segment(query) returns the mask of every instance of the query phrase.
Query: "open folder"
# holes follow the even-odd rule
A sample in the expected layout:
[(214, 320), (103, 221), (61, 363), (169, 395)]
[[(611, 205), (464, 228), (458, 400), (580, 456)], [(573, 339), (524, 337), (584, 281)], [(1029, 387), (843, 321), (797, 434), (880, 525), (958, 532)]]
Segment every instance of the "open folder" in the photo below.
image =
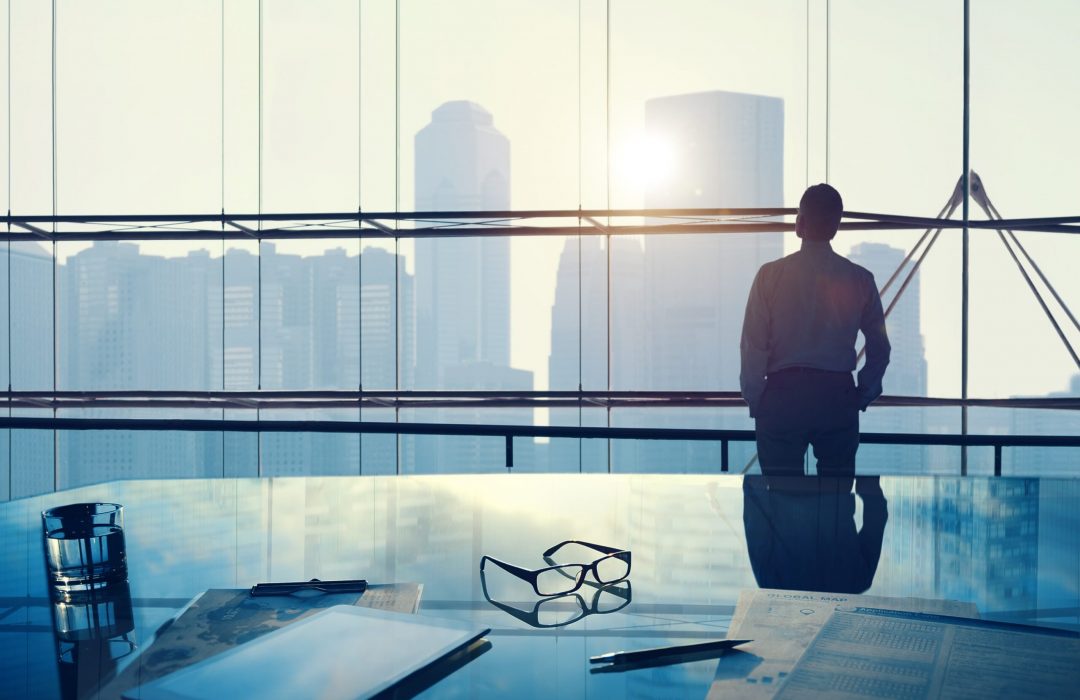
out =
[(125, 693), (123, 698), (153, 700), (187, 700), (228, 698), (303, 697), (346, 699), (370, 697), (417, 673), (479, 639), (491, 630), (468, 623), (347, 606), (336, 606)]

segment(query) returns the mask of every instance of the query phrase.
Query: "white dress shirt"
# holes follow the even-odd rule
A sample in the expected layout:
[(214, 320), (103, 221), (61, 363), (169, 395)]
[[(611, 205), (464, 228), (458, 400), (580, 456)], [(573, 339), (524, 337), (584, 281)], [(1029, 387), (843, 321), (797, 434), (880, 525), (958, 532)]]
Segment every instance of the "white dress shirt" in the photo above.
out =
[(890, 355), (891, 347), (887, 337), (881, 301), (871, 272), (833, 252), (829, 242), (803, 239), (801, 250), (762, 266), (755, 277), (747, 303), (741, 341), (741, 392), (749, 406), (751, 416), (755, 416), (769, 373), (791, 367), (804, 367), (851, 373), (856, 367), (855, 344), (858, 332), (862, 331), (866, 339), (866, 362), (858, 374), (857, 389), (863, 410), (883, 392), (881, 383)]

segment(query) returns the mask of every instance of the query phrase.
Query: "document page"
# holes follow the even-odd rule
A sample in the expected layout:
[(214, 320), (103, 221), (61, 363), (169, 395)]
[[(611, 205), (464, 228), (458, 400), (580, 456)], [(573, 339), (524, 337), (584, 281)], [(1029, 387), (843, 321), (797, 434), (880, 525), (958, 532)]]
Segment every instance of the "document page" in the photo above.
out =
[(978, 611), (973, 604), (954, 601), (827, 593), (772, 589), (743, 590), (740, 595), (727, 636), (731, 639), (753, 639), (752, 643), (739, 647), (739, 653), (722, 656), (708, 698), (737, 698), (762, 700), (773, 697), (806, 649), (837, 607), (874, 607), (933, 613), (962, 617), (977, 617)]
[(122, 691), (163, 676), (232, 648), (236, 645), (274, 631), (336, 605), (348, 605), (413, 614), (418, 610), (423, 587), (420, 583), (370, 584), (364, 594), (352, 593), (321, 594), (310, 597), (288, 596), (251, 597), (248, 589), (211, 589), (204, 592), (174, 620), (159, 630), (153, 640), (102, 692), (102, 697), (118, 697)]
[(1080, 638), (1076, 633), (977, 620), (870, 608), (857, 608), (853, 611), (837, 610), (826, 623), (777, 694), (777, 699), (802, 698), (835, 698), (846, 699), (898, 697), (952, 700), (1000, 697), (1020, 699), (1075, 697), (1080, 681)]

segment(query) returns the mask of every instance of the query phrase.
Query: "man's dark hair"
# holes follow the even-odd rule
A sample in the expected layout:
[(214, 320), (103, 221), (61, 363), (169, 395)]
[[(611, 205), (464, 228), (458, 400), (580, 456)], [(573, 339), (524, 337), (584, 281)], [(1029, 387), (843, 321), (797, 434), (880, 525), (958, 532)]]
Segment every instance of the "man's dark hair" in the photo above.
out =
[(842, 217), (843, 203), (840, 195), (837, 190), (827, 184), (822, 183), (807, 188), (800, 201), (798, 212), (800, 221), (799, 234), (806, 239), (830, 241), (835, 235)]

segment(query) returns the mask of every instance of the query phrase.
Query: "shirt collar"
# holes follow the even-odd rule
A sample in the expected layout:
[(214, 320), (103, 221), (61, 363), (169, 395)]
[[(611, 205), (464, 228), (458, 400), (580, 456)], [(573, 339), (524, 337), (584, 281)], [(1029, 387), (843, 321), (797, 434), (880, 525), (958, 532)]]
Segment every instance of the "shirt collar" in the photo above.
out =
[(813, 239), (801, 238), (801, 250), (806, 251), (832, 251), (830, 241), (812, 240)]

